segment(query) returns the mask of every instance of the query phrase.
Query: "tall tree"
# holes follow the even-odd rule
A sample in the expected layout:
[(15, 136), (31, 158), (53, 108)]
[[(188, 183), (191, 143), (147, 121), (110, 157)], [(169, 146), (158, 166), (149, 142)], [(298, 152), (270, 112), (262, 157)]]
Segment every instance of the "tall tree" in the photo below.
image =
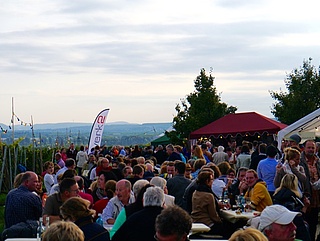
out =
[(225, 103), (221, 102), (220, 94), (218, 94), (215, 86), (214, 85), (214, 78), (211, 74), (206, 75), (205, 69), (201, 69), (200, 74), (194, 81), (195, 91), (186, 96), (187, 97), (181, 100), (181, 104), (177, 104), (175, 108), (178, 114), (173, 118), (173, 125), (178, 135), (182, 138), (188, 138), (190, 133), (195, 130), (204, 126), (222, 117), (227, 114), (231, 113), (235, 113), (238, 107), (230, 106)]
[(277, 102), (273, 104), (272, 113), (281, 122), (289, 125), (310, 113), (319, 108), (320, 104), (320, 85), (319, 70), (317, 70), (315, 66), (311, 64), (312, 58), (308, 58), (310, 59), (303, 61), (303, 66), (299, 69), (295, 69), (289, 74), (287, 76), (285, 80), (287, 91), (270, 91), (270, 94), (273, 99), (277, 101)]

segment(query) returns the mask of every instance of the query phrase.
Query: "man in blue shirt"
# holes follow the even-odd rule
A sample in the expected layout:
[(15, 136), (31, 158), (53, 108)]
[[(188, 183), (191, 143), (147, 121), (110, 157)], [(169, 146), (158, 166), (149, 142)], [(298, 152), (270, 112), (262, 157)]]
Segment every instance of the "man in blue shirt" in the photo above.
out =
[(34, 191), (36, 190), (38, 182), (38, 177), (36, 173), (30, 171), (26, 171), (22, 177), (21, 184), (18, 188), (11, 190), (8, 194), (6, 198), (5, 207), (5, 222), (6, 228), (8, 228), (15, 224), (29, 220), (37, 220), (41, 217), (42, 213), (42, 203), (40, 198)]
[(274, 181), (275, 176), (276, 172), (276, 167), (278, 163), (275, 157), (277, 154), (277, 148), (271, 145), (267, 147), (267, 152), (266, 150), (267, 158), (265, 159), (260, 161), (257, 168), (258, 177), (267, 183), (267, 188), (271, 196), (272, 196), (275, 190)]

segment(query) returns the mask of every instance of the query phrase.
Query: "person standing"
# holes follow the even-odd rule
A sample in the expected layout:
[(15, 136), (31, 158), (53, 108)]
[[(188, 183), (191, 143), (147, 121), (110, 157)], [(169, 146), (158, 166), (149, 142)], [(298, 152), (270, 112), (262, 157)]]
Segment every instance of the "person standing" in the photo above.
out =
[(316, 155), (316, 145), (314, 140), (307, 140), (304, 144), (304, 151), (301, 153), (300, 164), (304, 169), (308, 181), (309, 181), (308, 185), (307, 190), (311, 195), (311, 202), (310, 206), (305, 215), (305, 218), (309, 225), (309, 229), (311, 238), (311, 240), (315, 240), (316, 231), (318, 222), (318, 216), (320, 204), (319, 190), (314, 189), (312, 184), (316, 183), (320, 177), (320, 163), (319, 159)]
[(76, 160), (77, 152), (77, 150), (75, 148), (74, 143), (71, 143), (68, 150), (66, 152), (68, 158), (74, 158), (72, 159)]
[(175, 204), (181, 207), (182, 207), (183, 203), (183, 196), (186, 188), (191, 182), (191, 180), (186, 178), (185, 177), (184, 175), (186, 167), (186, 164), (181, 161), (176, 161), (174, 165), (175, 167), (175, 173), (174, 177), (167, 180), (167, 184), (168, 194), (174, 196), (175, 198)]
[(5, 205), (5, 224), (6, 228), (10, 228), (11, 226), (20, 222), (25, 222), (28, 220), (37, 220), (41, 217), (42, 211), (42, 203), (40, 197), (34, 193), (36, 191), (38, 183), (38, 177), (36, 173), (28, 171), (23, 174), (21, 181), (21, 185), (19, 187), (14, 189), (9, 192), (6, 198)]
[(275, 157), (277, 154), (277, 148), (272, 145), (268, 146), (266, 151), (267, 157), (266, 159), (260, 161), (257, 168), (258, 177), (267, 183), (267, 188), (271, 196), (272, 196), (275, 190), (274, 181), (276, 173), (276, 167), (278, 163)]
[(88, 160), (88, 156), (86, 152), (84, 150), (84, 146), (82, 146), (84, 145), (80, 146), (80, 151), (77, 153), (76, 157), (75, 161), (76, 160), (77, 171), (78, 175), (82, 176), (82, 170), (84, 165)]

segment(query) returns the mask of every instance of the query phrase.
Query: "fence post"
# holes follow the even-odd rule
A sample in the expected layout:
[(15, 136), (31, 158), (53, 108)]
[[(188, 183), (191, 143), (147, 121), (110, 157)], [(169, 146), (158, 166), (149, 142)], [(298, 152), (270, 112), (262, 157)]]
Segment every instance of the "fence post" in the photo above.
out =
[(7, 146), (4, 147), (3, 159), (1, 172), (0, 183), (0, 192), (1, 194), (3, 179), (4, 175), (4, 171), (6, 160)]

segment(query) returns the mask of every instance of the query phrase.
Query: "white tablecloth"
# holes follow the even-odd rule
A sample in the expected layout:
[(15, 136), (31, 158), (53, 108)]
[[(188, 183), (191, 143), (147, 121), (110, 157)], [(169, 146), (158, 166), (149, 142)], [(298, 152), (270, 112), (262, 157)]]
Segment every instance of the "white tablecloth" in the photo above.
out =
[(236, 223), (239, 219), (243, 219), (248, 220), (259, 215), (260, 212), (255, 211), (247, 212), (243, 212), (239, 214), (236, 213), (236, 211), (230, 210), (221, 210), (221, 213), (220, 211), (222, 218), (223, 218), (228, 221), (232, 223)]

